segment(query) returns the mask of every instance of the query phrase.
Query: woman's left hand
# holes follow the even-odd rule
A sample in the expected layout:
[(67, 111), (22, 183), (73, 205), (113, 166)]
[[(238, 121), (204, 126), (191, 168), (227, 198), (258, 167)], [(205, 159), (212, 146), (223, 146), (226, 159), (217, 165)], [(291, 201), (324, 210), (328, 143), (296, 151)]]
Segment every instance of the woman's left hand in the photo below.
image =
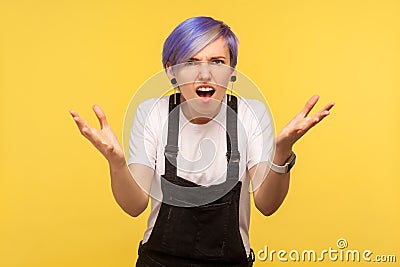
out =
[(302, 111), (297, 114), (280, 132), (276, 138), (277, 149), (281, 151), (287, 151), (287, 153), (291, 153), (292, 148), (296, 141), (300, 139), (305, 133), (317, 124), (324, 118), (330, 114), (329, 110), (336, 104), (333, 102), (328, 103), (325, 107), (311, 116), (307, 116), (318, 101), (319, 97), (318, 95), (315, 95), (309, 99)]

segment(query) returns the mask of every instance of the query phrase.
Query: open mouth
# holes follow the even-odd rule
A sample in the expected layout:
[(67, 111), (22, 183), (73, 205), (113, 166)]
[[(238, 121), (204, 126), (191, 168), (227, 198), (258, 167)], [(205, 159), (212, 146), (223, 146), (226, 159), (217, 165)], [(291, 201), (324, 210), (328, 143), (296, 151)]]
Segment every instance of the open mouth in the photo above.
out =
[(200, 87), (196, 89), (196, 92), (199, 97), (210, 97), (215, 93), (215, 89), (214, 89), (210, 87)]

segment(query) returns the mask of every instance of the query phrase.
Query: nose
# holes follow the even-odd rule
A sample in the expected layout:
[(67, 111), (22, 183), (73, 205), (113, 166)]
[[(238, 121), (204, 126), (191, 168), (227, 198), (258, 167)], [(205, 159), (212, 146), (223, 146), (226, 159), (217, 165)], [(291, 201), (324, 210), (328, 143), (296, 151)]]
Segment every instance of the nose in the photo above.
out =
[(202, 62), (199, 64), (199, 68), (198, 79), (201, 81), (207, 81), (211, 80), (211, 70), (208, 62)]

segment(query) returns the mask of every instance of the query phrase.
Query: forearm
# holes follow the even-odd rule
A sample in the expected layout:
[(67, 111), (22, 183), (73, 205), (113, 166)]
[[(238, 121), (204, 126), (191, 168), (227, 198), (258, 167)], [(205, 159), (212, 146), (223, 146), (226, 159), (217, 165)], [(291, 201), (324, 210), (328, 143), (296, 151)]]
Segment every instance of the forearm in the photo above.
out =
[[(330, 114), (329, 110), (336, 104), (333, 102), (328, 103), (323, 109), (311, 116), (308, 115), (319, 99), (319, 95), (315, 95), (309, 99), (305, 106), (280, 132), (275, 140), (276, 141), (275, 145), (276, 149), (273, 161), (275, 165), (284, 165), (291, 155), (293, 145), (310, 129), (322, 120), (322, 119)], [(271, 215), (279, 208), (287, 194), (289, 188), (290, 174), (280, 174), (268, 169), (268, 164), (264, 164), (263, 168), (253, 168), (249, 171), (253, 181), (254, 195), (255, 204), (260, 211), (265, 215)], [(262, 165), (261, 163), (257, 165)]]
[[(268, 170), (268, 164), (264, 164), (261, 168), (261, 175), (263, 175), (263, 181), (259, 187), (254, 191), (254, 198), (256, 207), (260, 210), (261, 213), (267, 216), (271, 215), (280, 207), (284, 200), (288, 192), (290, 180), (290, 173), (281, 174), (276, 172), (272, 170)], [(273, 163), (277, 165), (284, 165), (292, 153), (291, 148), (284, 148), (281, 146), (277, 145)]]
[(118, 162), (109, 162), (111, 181), (111, 185), (113, 194), (115, 199), (118, 204), (124, 211), (130, 215), (135, 217), (139, 215), (146, 209), (148, 202), (148, 196), (141, 188), (132, 176), (132, 175), (124, 159)]
[[(144, 192), (149, 192), (147, 187), (150, 182), (151, 185), (153, 169), (145, 166), (143, 167), (134, 168), (134, 172), (131, 173), (127, 165), (122, 148), (117, 138), (107, 122), (105, 114), (98, 105), (94, 105), (93, 108), (102, 128), (98, 130), (92, 127), (84, 120), (75, 111), (71, 110), (70, 113), (74, 119), (82, 135), (90, 141), (109, 162), (112, 191), (115, 199), (121, 208), (126, 212), (132, 216), (137, 216), (144, 211), (147, 206), (148, 200), (148, 195)], [(143, 182), (145, 190), (142, 190), (133, 177), (140, 177), (144, 183)]]

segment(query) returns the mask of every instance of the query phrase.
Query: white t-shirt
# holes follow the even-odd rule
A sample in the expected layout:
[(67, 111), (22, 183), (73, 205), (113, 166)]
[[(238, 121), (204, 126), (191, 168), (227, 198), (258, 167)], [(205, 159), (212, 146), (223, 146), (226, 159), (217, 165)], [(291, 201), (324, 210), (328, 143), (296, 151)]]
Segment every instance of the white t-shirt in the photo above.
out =
[[(217, 184), (225, 181), (227, 164), (226, 153), (226, 105), (227, 97), (225, 96), (219, 113), (209, 122), (205, 124), (194, 124), (188, 121), (180, 108), (177, 168), (177, 175), (196, 184), (205, 185)], [(256, 164), (268, 160), (273, 152), (273, 126), (270, 114), (261, 101), (238, 98), (237, 110), (238, 126), (238, 148), (240, 155), (239, 174), (242, 185), (239, 208), (239, 229), (247, 254), (250, 252), (249, 236), (250, 208), (250, 182), (248, 170)], [(138, 106), (131, 129), (128, 164), (136, 163), (143, 164), (154, 169), (159, 176), (164, 175), (165, 160), (164, 149), (167, 142), (169, 96), (158, 98), (154, 98), (146, 100)], [(147, 242), (154, 226), (161, 205), (160, 198), (152, 198), (151, 209), (147, 229), (144, 234), (143, 243)]]

